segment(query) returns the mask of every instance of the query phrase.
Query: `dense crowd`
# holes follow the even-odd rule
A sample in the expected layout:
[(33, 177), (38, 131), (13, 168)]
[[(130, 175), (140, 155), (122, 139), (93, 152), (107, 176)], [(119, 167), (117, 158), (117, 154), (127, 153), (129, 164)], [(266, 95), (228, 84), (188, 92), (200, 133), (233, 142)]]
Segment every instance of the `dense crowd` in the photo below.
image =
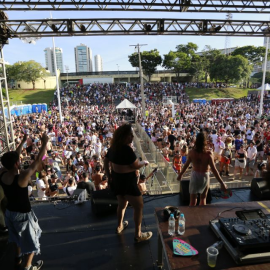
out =
[[(25, 169), (34, 160), (41, 143), (41, 134), (46, 131), (49, 138), (43, 160), (43, 167), (38, 170), (35, 177), (38, 197), (42, 199), (51, 196), (55, 196), (62, 190), (71, 196), (76, 188), (86, 188), (89, 194), (93, 190), (107, 188), (108, 183), (104, 170), (103, 160), (108, 150), (113, 133), (124, 121), (125, 110), (120, 111), (116, 109), (115, 105), (125, 98), (137, 105), (141, 103), (140, 84), (93, 84), (84, 86), (70, 86), (60, 89), (63, 122), (60, 122), (56, 94), (47, 112), (11, 117), (14, 124), (16, 146), (20, 144), (24, 133), (29, 134), (20, 157), (22, 165)], [(220, 173), (229, 176), (229, 166), (235, 165), (234, 177), (242, 178), (243, 173), (260, 176), (267, 158), (269, 162), (270, 124), (268, 117), (270, 108), (265, 106), (263, 116), (258, 118), (259, 108), (259, 98), (253, 95), (238, 100), (217, 104), (196, 104), (189, 101), (185, 91), (186, 84), (145, 84), (146, 108), (146, 114), (143, 118), (141, 106), (137, 107), (136, 118), (167, 161), (171, 162), (177, 173), (186, 161), (188, 152), (194, 145), (197, 133), (203, 130), (208, 134), (208, 147), (214, 154)], [(161, 102), (164, 96), (174, 96), (178, 102), (173, 111), (172, 105)]]

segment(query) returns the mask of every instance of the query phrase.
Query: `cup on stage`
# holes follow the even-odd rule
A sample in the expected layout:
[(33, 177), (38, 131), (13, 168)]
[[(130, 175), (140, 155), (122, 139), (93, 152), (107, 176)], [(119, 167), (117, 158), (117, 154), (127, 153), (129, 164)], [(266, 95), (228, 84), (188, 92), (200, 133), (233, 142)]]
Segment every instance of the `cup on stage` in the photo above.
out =
[(207, 258), (208, 266), (213, 268), (217, 265), (216, 264), (217, 257), (219, 253), (218, 249), (217, 249), (213, 247), (208, 247), (206, 251), (207, 251)]

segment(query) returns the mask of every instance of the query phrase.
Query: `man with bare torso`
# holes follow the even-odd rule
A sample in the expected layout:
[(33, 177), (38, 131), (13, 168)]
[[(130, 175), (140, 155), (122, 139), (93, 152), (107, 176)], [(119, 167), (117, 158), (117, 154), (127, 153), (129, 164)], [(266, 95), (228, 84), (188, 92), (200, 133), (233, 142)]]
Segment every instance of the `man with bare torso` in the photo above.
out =
[(193, 169), (191, 175), (190, 183), (189, 187), (190, 199), (190, 206), (196, 206), (197, 202), (197, 194), (200, 193), (200, 205), (206, 205), (206, 199), (209, 187), (210, 177), (210, 168), (218, 181), (221, 185), (221, 190), (228, 190), (226, 185), (221, 178), (215, 166), (212, 152), (206, 150), (206, 138), (204, 133), (198, 133), (195, 144), (194, 149), (190, 150), (188, 156), (187, 161), (179, 174), (177, 179), (181, 180), (183, 175), (189, 166), (192, 161)]
[(95, 187), (98, 191), (99, 188), (99, 184), (102, 182), (102, 178), (104, 174), (102, 173), (101, 172), (101, 168), (100, 166), (96, 166), (95, 168), (95, 172), (96, 173), (92, 174), (92, 181), (94, 182), (95, 186)]

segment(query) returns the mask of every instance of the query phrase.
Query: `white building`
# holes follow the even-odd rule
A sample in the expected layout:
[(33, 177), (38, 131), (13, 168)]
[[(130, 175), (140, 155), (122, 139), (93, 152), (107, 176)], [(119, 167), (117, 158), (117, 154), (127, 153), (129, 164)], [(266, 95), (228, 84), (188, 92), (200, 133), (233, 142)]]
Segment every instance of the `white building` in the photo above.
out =
[[(55, 74), (54, 58), (53, 49), (53, 48), (47, 48), (44, 50), (45, 54), (45, 61), (46, 67), (50, 72), (51, 74)], [(63, 52), (61, 48), (56, 47), (55, 49), (56, 61), (57, 69), (61, 70), (60, 71), (60, 72), (64, 72), (63, 63)]]
[(103, 66), (102, 59), (100, 55), (95, 55), (95, 72), (99, 72), (103, 71)]
[(92, 51), (90, 48), (83, 44), (80, 44), (74, 48), (75, 56), (75, 60), (76, 72), (93, 72), (92, 52)]

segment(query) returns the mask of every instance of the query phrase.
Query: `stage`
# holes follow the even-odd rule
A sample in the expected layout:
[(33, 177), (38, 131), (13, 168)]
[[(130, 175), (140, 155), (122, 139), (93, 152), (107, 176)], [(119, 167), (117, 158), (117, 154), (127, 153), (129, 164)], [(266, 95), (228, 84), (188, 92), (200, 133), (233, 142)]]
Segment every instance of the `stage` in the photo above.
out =
[[(43, 269), (53, 270), (68, 269), (84, 270), (89, 269), (141, 269), (145, 270), (149, 269), (157, 269), (157, 252), (158, 248), (157, 243), (158, 239), (157, 228), (154, 212), (155, 207), (163, 207), (168, 205), (181, 206), (180, 194), (174, 195), (164, 195), (144, 197), (144, 207), (142, 227), (143, 231), (149, 230), (153, 232), (153, 238), (149, 241), (135, 244), (133, 239), (134, 235), (133, 211), (131, 207), (127, 208), (126, 218), (129, 222), (128, 228), (120, 235), (116, 235), (115, 231), (116, 227), (116, 215), (112, 214), (100, 217), (96, 217), (91, 211), (91, 203), (88, 201), (82, 205), (78, 205), (68, 202), (62, 202), (56, 205), (47, 202), (35, 203), (33, 208), (39, 220), (40, 225), (43, 231), (41, 239), (41, 255), (35, 257), (35, 260), (42, 259), (44, 263)], [(234, 189), (232, 197), (226, 200), (213, 196), (212, 204), (247, 202), (257, 200), (251, 193), (249, 189)], [(14, 257), (13, 246), (5, 244), (6, 237), (1, 236), (0, 255), (0, 260), (1, 270), (9, 270), (13, 269), (13, 261)]]

